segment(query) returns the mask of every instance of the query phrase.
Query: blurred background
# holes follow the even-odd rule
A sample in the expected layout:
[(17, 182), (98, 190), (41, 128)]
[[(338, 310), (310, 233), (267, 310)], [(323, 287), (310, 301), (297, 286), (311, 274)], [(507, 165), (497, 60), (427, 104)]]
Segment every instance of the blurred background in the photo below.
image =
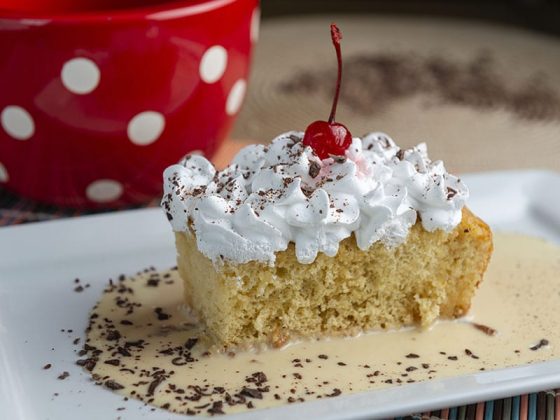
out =
[(365, 13), (409, 15), (416, 16), (437, 16), (484, 20), (491, 22), (499, 22), (528, 27), (545, 32), (560, 33), (559, 8), (558, 2), (553, 0), (488, 0), (484, 1), (476, 0), (442, 0), (436, 1), (422, 0), (271, 0), (265, 0), (261, 5), (264, 18), (281, 16), (323, 14), (354, 13), (361, 14)]
[(344, 35), (342, 46), (344, 66), (342, 91), (337, 119), (347, 125), (355, 136), (371, 131), (385, 131), (401, 145), (410, 146), (425, 140), (434, 159), (444, 159), (449, 170), (460, 172), (531, 168), (560, 170), (560, 2), (547, 0), (480, 1), (265, 0), (262, 4), (262, 21), (259, 42), (256, 48), (247, 99), (232, 133), (234, 139), (268, 142), (277, 134), (288, 129), (304, 130), (310, 121), (327, 118), (336, 75), (336, 59), (329, 37), (329, 23), (336, 21)]

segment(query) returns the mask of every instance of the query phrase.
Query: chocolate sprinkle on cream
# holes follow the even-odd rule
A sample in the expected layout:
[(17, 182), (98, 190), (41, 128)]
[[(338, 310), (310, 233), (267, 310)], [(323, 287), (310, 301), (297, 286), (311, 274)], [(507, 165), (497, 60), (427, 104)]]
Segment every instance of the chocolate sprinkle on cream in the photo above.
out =
[(312, 178), (316, 178), (318, 175), (321, 169), (319, 164), (313, 161), (310, 163), (309, 170), (309, 176)]
[(450, 187), (447, 187), (447, 199), (449, 200), (454, 197), (457, 193), (458, 192), (454, 189)]
[(345, 163), (347, 159), (346, 156), (332, 155), (329, 156), (334, 160), (335, 163), (341, 164)]

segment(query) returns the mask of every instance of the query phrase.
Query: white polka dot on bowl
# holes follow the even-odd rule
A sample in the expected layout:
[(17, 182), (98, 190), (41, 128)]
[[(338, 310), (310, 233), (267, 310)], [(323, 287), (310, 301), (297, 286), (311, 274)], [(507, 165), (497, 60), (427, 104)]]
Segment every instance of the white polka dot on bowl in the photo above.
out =
[(246, 90), (247, 84), (244, 79), (240, 79), (235, 82), (228, 95), (226, 103), (226, 113), (231, 116), (237, 113), (242, 105)]
[(224, 47), (217, 45), (208, 49), (204, 54), (201, 60), (199, 68), (199, 73), (202, 80), (207, 83), (215, 83), (222, 77), (225, 72), (227, 66), (228, 56), (227, 52)]
[(145, 146), (155, 142), (161, 135), (165, 127), (165, 118), (161, 113), (153, 111), (144, 111), (134, 116), (128, 124), (127, 133), (129, 140), (136, 145)]
[(9, 180), (9, 175), (4, 165), (0, 162), (0, 183), (7, 183)]
[(86, 190), (86, 195), (88, 199), (94, 202), (100, 203), (104, 203), (113, 201), (121, 197), (123, 192), (123, 188), (122, 184), (117, 181), (109, 179), (101, 179), (90, 183)]
[(257, 42), (259, 37), (260, 21), (260, 9), (256, 8), (253, 13), (252, 16), (251, 21), (250, 34), (251, 42), (255, 43)]
[(61, 73), (61, 79), (64, 86), (72, 93), (81, 95), (91, 93), (99, 84), (101, 75), (99, 68), (92, 60), (85, 58), (75, 58), (68, 61), (63, 65)]
[(22, 107), (10, 105), (5, 108), (0, 115), (0, 123), (5, 132), (14, 139), (21, 140), (27, 140), (32, 137), (35, 131), (35, 126), (34, 121), (30, 114)]

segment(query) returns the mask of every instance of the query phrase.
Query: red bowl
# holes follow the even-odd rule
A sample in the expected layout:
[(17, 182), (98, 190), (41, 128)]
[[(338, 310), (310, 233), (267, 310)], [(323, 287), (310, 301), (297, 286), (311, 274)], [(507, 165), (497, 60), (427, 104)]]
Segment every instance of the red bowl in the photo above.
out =
[(209, 156), (215, 152), (227, 133), (242, 103), (246, 88), (252, 45), (257, 38), (259, 13), (258, 0), (184, 0), (180, 1), (142, 0), (0, 0), (0, 185), (23, 196), (51, 204), (81, 208), (114, 207), (145, 202), (161, 194), (162, 172), (166, 166), (177, 162), (186, 154), (197, 150)]

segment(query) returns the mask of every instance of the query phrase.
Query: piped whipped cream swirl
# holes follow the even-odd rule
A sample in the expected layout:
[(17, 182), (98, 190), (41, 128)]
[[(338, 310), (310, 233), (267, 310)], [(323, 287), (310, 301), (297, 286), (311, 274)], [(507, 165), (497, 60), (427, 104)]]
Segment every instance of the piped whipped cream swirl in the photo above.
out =
[(164, 193), (162, 205), (174, 231), (182, 231), (195, 234), (199, 251), (216, 263), (227, 261), (238, 263), (257, 261), (274, 264), (276, 252), (285, 250), (292, 241), (295, 245), (296, 257), (300, 263), (312, 263), (320, 251), (329, 256), (336, 256), (341, 241), (354, 233), (358, 248), (365, 250), (378, 241), (391, 248), (405, 241), (410, 228), (419, 216), (423, 227), (428, 231), (439, 229), (449, 232), (460, 223), (463, 207), (468, 196), (468, 189), (460, 179), (446, 172), (443, 162), (430, 160), (424, 142), (409, 150), (400, 149), (390, 137), (383, 133), (372, 133), (360, 138), (355, 138), (344, 156), (335, 156), (321, 160), (312, 149), (301, 142), (304, 133), (291, 131), (278, 136), (270, 145), (250, 145), (241, 150), (226, 169), (219, 171), (204, 157), (197, 155), (188, 156), (183, 163), (171, 166), (164, 171)]

